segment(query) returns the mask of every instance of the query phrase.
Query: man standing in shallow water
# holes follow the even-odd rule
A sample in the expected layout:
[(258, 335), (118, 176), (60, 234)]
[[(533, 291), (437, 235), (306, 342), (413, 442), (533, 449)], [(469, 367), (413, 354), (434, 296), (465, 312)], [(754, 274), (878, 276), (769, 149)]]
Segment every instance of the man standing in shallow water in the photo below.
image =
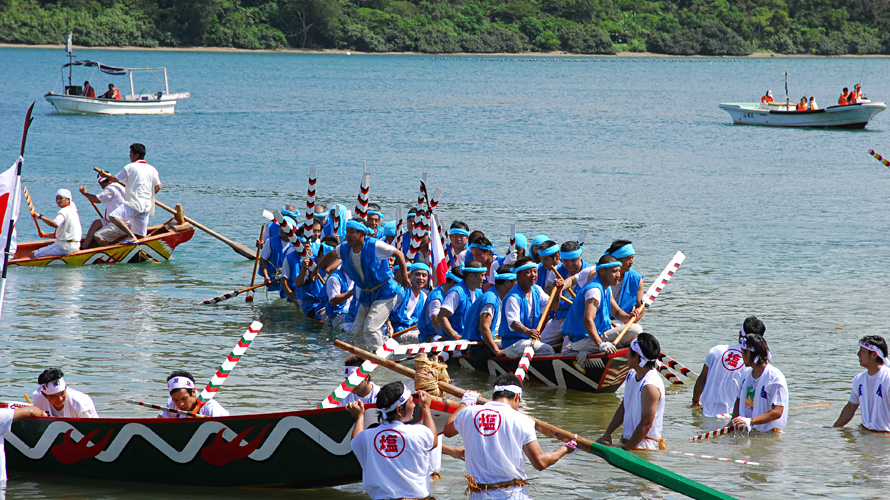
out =
[(858, 352), (859, 364), (866, 369), (853, 378), (852, 389), (849, 400), (835, 423), (833, 427), (842, 427), (851, 421), (857, 410), (861, 407), (862, 427), (869, 430), (886, 433), (890, 432), (890, 396), (886, 396), (890, 390), (890, 371), (886, 364), (888, 349), (886, 341), (881, 336), (867, 336), (860, 339)]

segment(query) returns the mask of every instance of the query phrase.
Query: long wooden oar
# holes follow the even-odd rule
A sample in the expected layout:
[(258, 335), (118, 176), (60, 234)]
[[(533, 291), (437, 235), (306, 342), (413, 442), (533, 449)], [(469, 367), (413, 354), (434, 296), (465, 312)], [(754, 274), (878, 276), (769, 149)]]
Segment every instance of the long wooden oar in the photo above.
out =
[[(555, 266), (550, 265), (552, 266), (548, 266), (550, 270), (554, 273), (556, 277), (560, 279), (564, 279), (555, 267)], [(576, 295), (574, 291), (570, 288), (569, 288), (565, 291), (568, 291), (573, 298), (576, 298)]]
[[(653, 283), (644, 295), (643, 300), (639, 310), (641, 313), (643, 308), (650, 306), (661, 292), (666, 284), (672, 277), (674, 273), (684, 261), (686, 257), (682, 252), (678, 251), (674, 256), (666, 267), (659, 276)], [(617, 346), (620, 341), (631, 325), (635, 323), (639, 318), (639, 316), (635, 316), (628, 321), (623, 329), (612, 343)]]
[[(532, 341), (524, 350), (514, 374), (516, 376), (523, 382), (531, 362), (535, 354), (534, 343), (540, 341), (532, 338)], [(545, 325), (555, 298), (561, 295), (561, 291), (557, 289), (552, 290), (547, 304), (537, 325), (537, 332), (541, 333)]]
[(23, 187), (23, 193), (30, 212), (32, 218), (38, 231), (38, 236), (41, 238), (51, 238), (54, 236), (45, 236), (38, 223), (36, 210), (35, 210), (27, 187)]
[[(579, 449), (598, 456), (614, 466), (695, 499), (704, 500), (735, 500), (733, 497), (670, 471), (640, 458), (633, 454), (624, 450), (598, 444), (580, 437), (576, 440)], [(386, 367), (404, 376), (414, 379), (415, 371), (408, 367), (400, 365), (392, 361), (336, 339), (334, 345), (339, 348), (372, 362)], [(535, 430), (561, 441), (566, 442), (574, 438), (575, 434), (533, 417), (529, 416), (535, 423)], [(466, 391), (456, 386), (440, 381), (438, 385), (440, 389), (460, 399)], [(486, 399), (480, 397), (477, 402), (486, 403)]]
[(393, 338), (400, 335), (418, 328), (418, 325), (414, 325), (410, 327), (394, 333), (390, 336), (393, 337)]
[(258, 321), (254, 321), (243, 335), (230, 353), (217, 370), (211, 380), (199, 396), (198, 400), (193, 412), (195, 414), (215, 396), (231, 372), (240, 360), (242, 356), (258, 333), (264, 325)]
[(147, 403), (134, 400), (126, 400), (126, 402), (146, 407), (182, 415), (194, 418), (195, 417), (206, 418), (205, 415), (194, 414), (190, 412), (177, 409), (173, 408), (170, 408), (154, 404)]
[[(256, 252), (250, 286), (253, 287), (255, 282), (255, 279), (257, 275), (257, 271), (260, 258), (261, 248), (258, 248)], [(265, 223), (261, 228), (259, 237), (259, 241), (263, 241), (264, 232), (265, 228)], [(245, 297), (245, 301), (249, 302), (253, 301), (253, 294), (251, 293)]]
[(211, 299), (206, 300), (200, 303), (196, 303), (195, 305), (209, 305), (221, 302), (235, 297), (244, 292), (253, 290), (270, 284), (270, 282), (264, 282), (259, 284), (239, 290), (234, 291)]

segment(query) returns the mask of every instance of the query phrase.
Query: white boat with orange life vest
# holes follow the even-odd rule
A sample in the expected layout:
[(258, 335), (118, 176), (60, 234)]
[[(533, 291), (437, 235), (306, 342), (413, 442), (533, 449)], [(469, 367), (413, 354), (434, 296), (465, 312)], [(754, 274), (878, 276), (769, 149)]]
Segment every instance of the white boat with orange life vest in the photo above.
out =
[(757, 103), (753, 102), (737, 103), (722, 103), (718, 106), (730, 114), (734, 123), (741, 125), (753, 125), (783, 127), (863, 129), (877, 114), (886, 109), (886, 104), (882, 102), (873, 102), (865, 100), (854, 104), (840, 105), (832, 105), (823, 109), (811, 110), (796, 110), (796, 102), (781, 102)]
[[(109, 66), (95, 61), (85, 60), (78, 60), (64, 64), (62, 70), (69, 67), (68, 85), (64, 86), (64, 93), (59, 94), (52, 91), (46, 94), (45, 98), (55, 109), (60, 114), (102, 115), (149, 114), (173, 114), (178, 100), (191, 97), (189, 92), (170, 93), (166, 68), (130, 68)], [(96, 67), (99, 72), (112, 75), (129, 75), (130, 95), (121, 95), (119, 89), (114, 98), (107, 98), (84, 95), (84, 87), (71, 84), (71, 66)], [(134, 73), (140, 74), (144, 72), (163, 73), (163, 90), (152, 92), (145, 88), (137, 92), (134, 83)]]

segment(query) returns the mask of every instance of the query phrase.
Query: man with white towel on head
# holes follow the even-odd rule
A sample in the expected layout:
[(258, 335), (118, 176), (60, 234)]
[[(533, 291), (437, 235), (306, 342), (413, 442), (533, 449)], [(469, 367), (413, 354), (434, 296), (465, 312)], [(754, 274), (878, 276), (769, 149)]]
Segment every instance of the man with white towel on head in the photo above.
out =
[[(81, 223), (76, 207), (72, 201), (72, 196), (70, 191), (64, 188), (57, 191), (55, 199), (59, 210), (55, 217), (51, 219), (40, 214), (35, 215), (35, 220), (42, 221), (49, 226), (55, 229), (55, 242), (49, 245), (40, 248), (31, 253), (31, 258), (38, 258), (48, 256), (58, 256), (70, 254), (79, 250), (82, 233)], [(41, 230), (40, 235), (45, 235)]]

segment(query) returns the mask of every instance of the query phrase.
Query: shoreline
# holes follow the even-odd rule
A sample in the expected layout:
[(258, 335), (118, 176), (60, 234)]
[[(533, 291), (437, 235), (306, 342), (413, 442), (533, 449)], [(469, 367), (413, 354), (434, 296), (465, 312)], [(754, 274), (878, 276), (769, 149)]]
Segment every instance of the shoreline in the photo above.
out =
[[(319, 54), (326, 55), (388, 55), (438, 57), (530, 57), (545, 58), (549, 57), (598, 58), (692, 58), (745, 59), (794, 58), (812, 58), (816, 59), (839, 58), (890, 58), (890, 54), (848, 54), (827, 56), (808, 54), (781, 54), (766, 52), (756, 52), (743, 56), (679, 55), (675, 55), (644, 52), (618, 52), (614, 54), (579, 54), (559, 51), (555, 52), (491, 53), (467, 53), (463, 52), (445, 53), (399, 52), (366, 52), (335, 49), (262, 49), (256, 50), (225, 47), (148, 47), (126, 46), (108, 46), (98, 47), (74, 46), (75, 50), (141, 51), (174, 52), (239, 53)], [(0, 48), (50, 49), (65, 50), (65, 44), (44, 44), (36, 45), (0, 43)]]

